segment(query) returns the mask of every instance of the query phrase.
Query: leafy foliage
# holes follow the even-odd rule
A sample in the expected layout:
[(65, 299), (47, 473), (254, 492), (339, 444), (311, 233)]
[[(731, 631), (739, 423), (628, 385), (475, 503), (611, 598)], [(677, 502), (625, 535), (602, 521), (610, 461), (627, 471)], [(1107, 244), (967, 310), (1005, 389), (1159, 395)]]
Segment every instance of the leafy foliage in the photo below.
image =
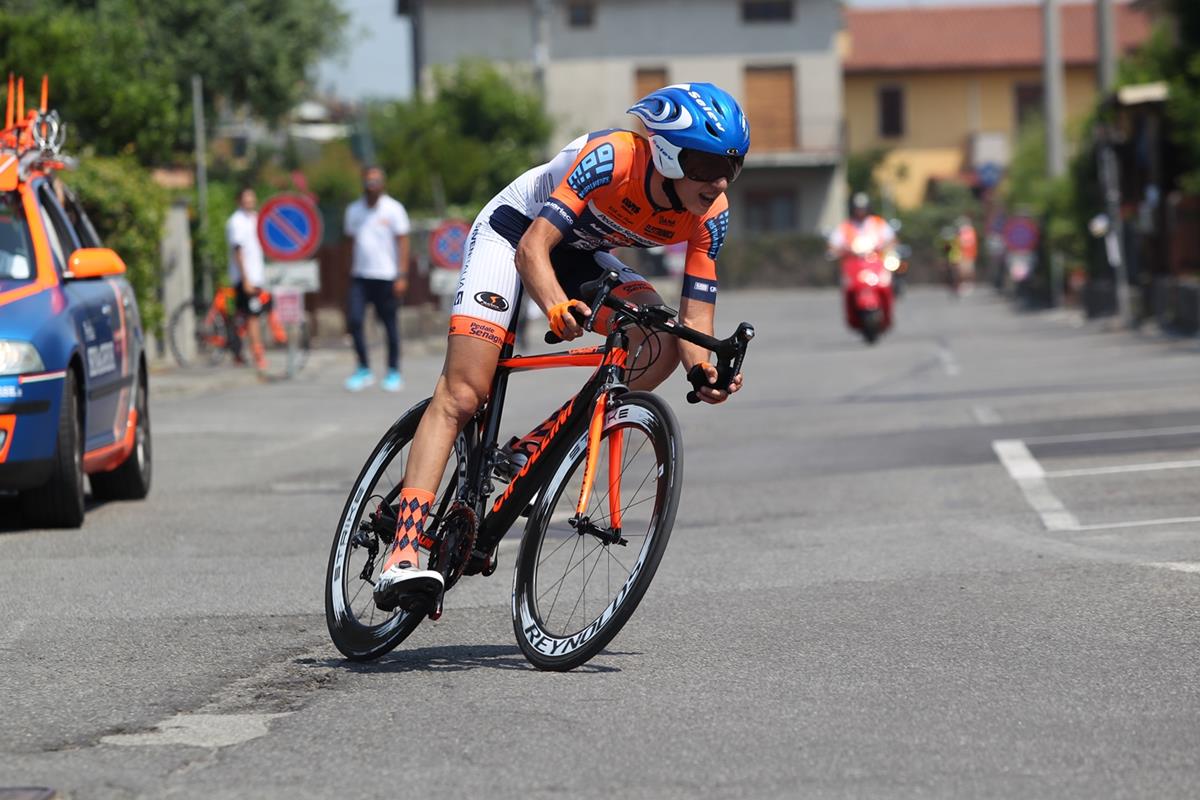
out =
[(129, 153), (144, 163), (159, 163), (190, 147), (192, 140), (190, 99), (192, 74), (202, 77), (210, 121), (217, 95), (234, 105), (247, 104), (264, 119), (277, 119), (301, 97), (308, 66), (338, 46), (346, 17), (335, 0), (238, 0), (60, 0), (52, 5), (41, 0), (7, 0), (0, 12), (0, 68), (37, 79), (45, 72), (51, 77), (53, 104), (87, 144), (103, 154)]
[(37, 103), (41, 75), (50, 76), (50, 105), (58, 110), (68, 125), (68, 148), (78, 149), (81, 143), (107, 154), (125, 153), (147, 163), (165, 158), (173, 148), (178, 128), (182, 123), (180, 95), (167, 67), (159, 61), (128, 56), (151, 49), (151, 35), (147, 29), (117, 19), (59, 10), (54, 12), (40, 6), (26, 13), (0, 10), (0, 68), (5, 76), (10, 72), (25, 76), (27, 109)]
[(129, 156), (116, 157), (94, 157), (83, 160), (78, 170), (66, 176), (106, 246), (115, 250), (127, 264), (127, 276), (134, 287), (146, 326), (152, 329), (161, 322), (162, 312), (156, 293), (159, 272), (160, 240), (167, 204), (166, 194), (152, 179), (148, 171)]
[(379, 162), (388, 174), (388, 190), (416, 211), (439, 212), (448, 207), (466, 215), (484, 205), (498, 190), (542, 158), (553, 125), (534, 91), (484, 63), (463, 63), (455, 69), (437, 72), (435, 98), (380, 105), (370, 115), (370, 127), (376, 143)]

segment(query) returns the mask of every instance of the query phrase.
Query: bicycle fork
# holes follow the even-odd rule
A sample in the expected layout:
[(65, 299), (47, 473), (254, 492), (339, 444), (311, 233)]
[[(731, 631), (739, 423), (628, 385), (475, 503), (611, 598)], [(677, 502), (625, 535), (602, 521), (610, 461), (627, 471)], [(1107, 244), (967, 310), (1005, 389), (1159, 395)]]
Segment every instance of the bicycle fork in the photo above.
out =
[(607, 528), (601, 528), (594, 524), (586, 514), (595, 481), (605, 418), (609, 396), (608, 392), (602, 392), (595, 402), (588, 431), (587, 453), (582, 484), (575, 514), (568, 523), (579, 533), (593, 535), (604, 543), (626, 545), (627, 541), (621, 535), (621, 515), (620, 484), (622, 460), (623, 431), (617, 428), (608, 437), (609, 454), (608, 497), (610, 524)]

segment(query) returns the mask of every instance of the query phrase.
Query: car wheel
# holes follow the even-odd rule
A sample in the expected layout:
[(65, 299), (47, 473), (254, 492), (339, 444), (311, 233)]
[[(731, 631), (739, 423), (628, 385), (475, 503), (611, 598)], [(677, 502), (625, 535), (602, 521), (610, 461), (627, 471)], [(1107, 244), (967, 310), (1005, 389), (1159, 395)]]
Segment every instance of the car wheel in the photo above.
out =
[(134, 448), (124, 462), (112, 471), (90, 475), (93, 496), (99, 500), (124, 500), (141, 499), (147, 496), (151, 485), (152, 467), (152, 455), (147, 386), (144, 373), (139, 381), (135, 404), (137, 415)]
[(84, 516), (84, 508), (82, 435), (74, 371), (67, 370), (63, 383), (63, 397), (60, 409), (56, 450), (51, 477), (45, 485), (21, 493), (20, 498), (23, 516), (28, 524), (43, 527), (76, 528), (81, 527)]

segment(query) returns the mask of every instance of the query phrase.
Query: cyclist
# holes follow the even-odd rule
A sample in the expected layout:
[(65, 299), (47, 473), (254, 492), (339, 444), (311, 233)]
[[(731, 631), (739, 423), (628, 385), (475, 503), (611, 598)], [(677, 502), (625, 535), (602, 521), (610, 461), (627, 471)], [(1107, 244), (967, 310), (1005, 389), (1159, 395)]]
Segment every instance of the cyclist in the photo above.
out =
[[(738, 175), (750, 144), (748, 123), (735, 98), (710, 83), (674, 84), (649, 94), (628, 110), (644, 124), (650, 137), (619, 128), (594, 132), (575, 139), (548, 163), (530, 169), (505, 188), (480, 212), (469, 234), (462, 271), (452, 309), (446, 359), (431, 402), (416, 430), (402, 485), (397, 533), (374, 592), (376, 604), (384, 610), (413, 606), (440, 591), (444, 580), (437, 571), (419, 569), (417, 544), (456, 435), (487, 397), (521, 285), (546, 316), (550, 329), (566, 341), (584, 333), (572, 310), (585, 318), (591, 311), (580, 298), (580, 285), (611, 269), (622, 279), (614, 295), (643, 305), (663, 302), (647, 281), (608, 252), (615, 247), (651, 247), (686, 241), (688, 249), (680, 305), (681, 322), (711, 335), (717, 286), (715, 260), (725, 238), (728, 218), (727, 187)], [(713, 385), (718, 375), (706, 349), (663, 336), (642, 351), (632, 369), (632, 389), (652, 389), (682, 363), (686, 370), (702, 369)], [(721, 403), (742, 386), (740, 374), (727, 386), (704, 386), (698, 393), (706, 403)], [(630, 353), (638, 353), (645, 334), (630, 330)], [(608, 313), (599, 313), (595, 327), (605, 330)]]
[[(257, 197), (253, 188), (247, 186), (240, 189), (238, 196), (238, 207), (226, 221), (225, 232), (229, 254), (228, 275), (230, 283), (236, 290), (236, 307), (239, 317), (250, 318), (246, 328), (255, 365), (260, 374), (266, 370), (266, 363), (263, 344), (256, 318), (269, 308), (260, 298), (262, 288), (265, 284), (265, 270), (263, 254), (257, 231)], [(240, 347), (235, 357), (240, 357)]]

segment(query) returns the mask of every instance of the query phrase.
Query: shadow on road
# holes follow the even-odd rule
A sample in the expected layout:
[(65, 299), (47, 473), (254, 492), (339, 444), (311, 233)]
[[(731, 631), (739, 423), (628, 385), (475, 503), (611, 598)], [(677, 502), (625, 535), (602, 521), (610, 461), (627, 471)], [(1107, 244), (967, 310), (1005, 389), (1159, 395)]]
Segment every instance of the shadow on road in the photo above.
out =
[[(299, 659), (297, 663), (339, 669), (355, 673), (456, 672), (484, 668), (489, 669), (531, 671), (535, 669), (523, 656), (515, 645), (449, 645), (398, 651), (375, 662), (354, 662), (343, 659)], [(616, 667), (589, 663), (574, 669), (573, 673), (609, 673), (622, 671)], [(605, 650), (600, 656), (623, 656), (640, 654)]]
[[(45, 530), (34, 526), (25, 522), (18, 498), (14, 495), (2, 495), (0, 499), (0, 534), (7, 533), (15, 533)], [(96, 501), (89, 492), (85, 497), (85, 517), (84, 526), (86, 526), (86, 516), (95, 510), (114, 501)]]

